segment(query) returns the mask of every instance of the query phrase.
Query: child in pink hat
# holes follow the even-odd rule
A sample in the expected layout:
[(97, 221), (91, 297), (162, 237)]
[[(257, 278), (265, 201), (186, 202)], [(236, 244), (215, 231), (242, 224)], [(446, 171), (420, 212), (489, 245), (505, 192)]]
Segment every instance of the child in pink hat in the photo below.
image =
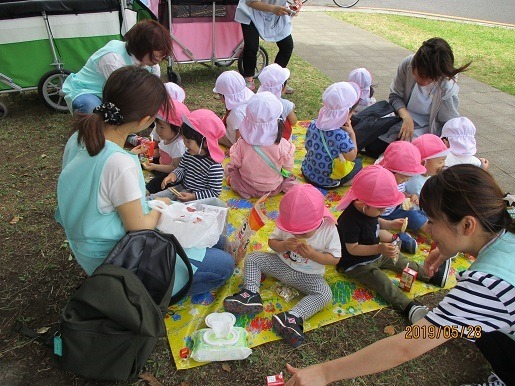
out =
[(392, 242), (396, 237), (384, 228), (384, 223), (379, 222), (379, 217), (387, 207), (396, 206), (403, 202), (405, 195), (397, 189), (397, 181), (391, 172), (379, 165), (374, 165), (365, 168), (356, 174), (351, 187), (338, 205), (338, 209), (344, 209), (343, 213), (339, 216), (337, 227), (341, 242), (342, 256), (337, 266), (337, 270), (375, 290), (389, 303), (396, 309), (405, 313), (411, 323), (415, 323), (428, 313), (428, 308), (419, 304), (406, 296), (405, 292), (395, 285), (381, 269), (387, 269), (399, 273), (407, 266), (419, 273), (417, 279), (444, 287), (449, 269), (449, 262), (430, 279), (426, 274), (422, 266), (407, 259)]
[(164, 178), (178, 166), (181, 159), (186, 150), (182, 136), (180, 132), (183, 121), (182, 120), (183, 114), (189, 113), (189, 109), (182, 103), (172, 99), (171, 102), (173, 108), (166, 111), (160, 110), (155, 121), (156, 126), (152, 134), (153, 139), (158, 141), (157, 147), (154, 152), (154, 158), (158, 158), (158, 163), (154, 162), (147, 162), (142, 164), (144, 169), (153, 172), (154, 176), (146, 185), (147, 191), (151, 194), (161, 191), (161, 184)]
[(271, 93), (265, 90), (251, 97), (246, 106), (246, 115), (240, 126), (239, 130), (241, 137), (230, 149), (230, 161), (226, 167), (227, 181), (231, 188), (244, 198), (260, 197), (267, 193), (274, 195), (285, 192), (295, 184), (296, 180), (292, 172), (294, 161), (295, 146), (282, 137), (283, 122), (280, 118), (283, 104)]
[(441, 137), (445, 144), (451, 150), (445, 162), (445, 166), (449, 167), (458, 164), (472, 164), (487, 170), (489, 166), (488, 160), (484, 158), (479, 158), (475, 156), (477, 150), (475, 137), (476, 129), (471, 120), (465, 117), (457, 117), (446, 122), (442, 129)]
[(361, 112), (368, 107), (376, 103), (376, 99), (373, 97), (374, 91), (372, 84), (372, 75), (367, 69), (363, 68), (357, 68), (350, 72), (348, 82), (353, 82), (357, 84), (360, 88), (361, 92), (361, 96), (358, 104), (355, 109), (355, 113)]
[(276, 227), (269, 237), (268, 244), (275, 253), (253, 252), (245, 258), (243, 289), (237, 293), (224, 299), (225, 310), (235, 314), (255, 314), (263, 311), (263, 302), (259, 294), (261, 274), (269, 275), (302, 292), (305, 296), (288, 312), (282, 312), (273, 316), (272, 322), (274, 330), (286, 341), (295, 347), (304, 342), (303, 323), (332, 301), (332, 292), (324, 277), (325, 265), (336, 265), (341, 257), (340, 243), (334, 217), (325, 206), (324, 196), (314, 186), (307, 184), (300, 184), (293, 187), (285, 194), (280, 203)]
[(290, 140), (293, 128), (297, 122), (297, 117), (294, 110), (295, 108), (295, 104), (287, 99), (281, 97), (286, 92), (287, 81), (291, 75), (289, 69), (282, 67), (276, 63), (273, 63), (263, 68), (258, 77), (261, 84), (257, 92), (269, 91), (277, 97), (283, 106), (281, 117), (284, 123), (283, 137), (288, 140)]
[[(318, 118), (312, 121), (307, 129), (305, 143), (306, 155), (302, 163), (301, 170), (307, 182), (319, 187), (327, 189), (336, 188), (350, 181), (355, 174), (362, 168), (362, 160), (357, 157), (356, 138), (350, 120), (353, 111), (359, 101), (360, 91), (358, 84), (346, 82), (339, 82), (331, 85), (325, 90), (322, 96), (323, 106), (319, 112)], [(333, 161), (337, 158), (344, 161), (354, 162), (354, 168), (345, 176), (341, 179), (332, 179)]]
[[(218, 145), (218, 140), (225, 135), (225, 128), (220, 118), (212, 110), (200, 109), (189, 113), (183, 114), (181, 130), (186, 150), (176, 169), (163, 179), (161, 186), (163, 191), (149, 196), (149, 200), (158, 197), (168, 197), (173, 200), (178, 200), (182, 202), (217, 197), (221, 194), (224, 172), (221, 163), (225, 157), (223, 152)], [(174, 189), (181, 193), (177, 195), (166, 189), (168, 184), (174, 184)]]
[(445, 165), (445, 161), (449, 153), (449, 149), (445, 145), (441, 138), (433, 134), (427, 133), (429, 134), (424, 134), (412, 141), (412, 144), (418, 148), (421, 155), (422, 165), (426, 168), (426, 172), (422, 174), (412, 176), (405, 184), (407, 194), (410, 195), (414, 194), (418, 197), (425, 182), (432, 176), (437, 174)]
[(250, 89), (246, 87), (245, 81), (242, 75), (236, 71), (226, 71), (219, 75), (216, 81), (213, 92), (219, 95), (221, 99), (224, 103), (226, 108), (226, 112), (222, 120), (226, 127), (226, 134), (219, 141), (220, 144), (229, 148), (236, 142), (239, 137), (239, 126), (245, 116), (245, 108), (248, 101), (254, 94)]
[[(396, 141), (388, 145), (383, 158), (376, 162), (393, 173), (398, 185), (398, 190), (404, 194), (405, 198), (408, 198), (403, 205), (389, 206), (385, 210), (381, 215), (381, 221), (393, 222), (390, 227), (394, 229), (400, 229), (406, 217), (408, 218), (408, 229), (415, 231), (422, 231), (428, 234), (427, 225), (427, 218), (423, 212), (414, 208), (418, 203), (418, 195), (415, 194), (407, 195), (405, 183), (413, 176), (426, 173), (426, 169), (422, 164), (420, 152), (412, 143), (405, 141)], [(402, 233), (400, 237), (402, 241), (402, 250), (410, 253), (415, 253), (418, 247), (415, 240), (406, 233)], [(406, 203), (409, 203), (410, 209), (406, 208)]]

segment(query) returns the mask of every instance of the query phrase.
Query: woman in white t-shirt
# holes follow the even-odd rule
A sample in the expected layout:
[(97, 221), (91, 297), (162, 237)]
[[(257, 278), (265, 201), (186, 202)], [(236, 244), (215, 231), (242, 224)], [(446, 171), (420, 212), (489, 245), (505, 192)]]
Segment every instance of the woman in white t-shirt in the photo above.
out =
[[(466, 270), (457, 274), (457, 285), (443, 298), (439, 304), (422, 319), (398, 334), (378, 341), (350, 355), (302, 369), (297, 369), (287, 364), (288, 370), (294, 375), (285, 386), (321, 386), (336, 381), (384, 371), (413, 359), (452, 339), (463, 338), (473, 341), (495, 371), (483, 385), (492, 386), (515, 385), (515, 221), (510, 215), (507, 205), (513, 205), (515, 198), (509, 194), (505, 195), (489, 173), (473, 165), (457, 165), (446, 169), (428, 179), (421, 190), (420, 207), (428, 214), (431, 238), (437, 243), (437, 247), (430, 252), (424, 263), (424, 268), (429, 275), (433, 274), (443, 262), (460, 251), (476, 257), (475, 262)], [(467, 358), (458, 358), (465, 362)]]

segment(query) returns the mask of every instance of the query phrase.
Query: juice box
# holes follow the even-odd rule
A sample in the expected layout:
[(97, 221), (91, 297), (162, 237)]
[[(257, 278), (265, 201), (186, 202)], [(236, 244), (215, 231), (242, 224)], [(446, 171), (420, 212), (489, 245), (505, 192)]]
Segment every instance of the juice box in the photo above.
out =
[(267, 384), (265, 385), (270, 386), (284, 386), (284, 380), (282, 372), (280, 374), (269, 376), (266, 377)]
[(404, 269), (402, 273), (399, 285), (400, 288), (407, 292), (410, 292), (413, 284), (417, 277), (418, 273), (418, 272), (412, 269), (407, 265)]

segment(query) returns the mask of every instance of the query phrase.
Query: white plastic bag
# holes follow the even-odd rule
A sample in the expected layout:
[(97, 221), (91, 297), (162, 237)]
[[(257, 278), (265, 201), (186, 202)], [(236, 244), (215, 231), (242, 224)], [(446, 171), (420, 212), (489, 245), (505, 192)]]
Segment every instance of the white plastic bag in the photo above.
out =
[(166, 234), (173, 234), (184, 248), (205, 248), (214, 246), (217, 242), (224, 229), (227, 209), (193, 202), (189, 203), (172, 202), (172, 205), (167, 205), (161, 201), (153, 200), (148, 203), (151, 208), (161, 212), (160, 218), (157, 224), (156, 228)]

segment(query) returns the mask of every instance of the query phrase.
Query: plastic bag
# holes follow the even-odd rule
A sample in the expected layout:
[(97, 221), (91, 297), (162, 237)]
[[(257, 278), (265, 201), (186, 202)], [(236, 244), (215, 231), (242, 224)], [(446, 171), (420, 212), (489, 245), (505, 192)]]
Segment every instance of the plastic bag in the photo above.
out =
[(218, 241), (225, 228), (227, 212), (227, 208), (208, 205), (198, 202), (183, 203), (177, 202), (167, 205), (161, 201), (153, 200), (148, 203), (151, 208), (162, 213), (156, 227), (157, 229), (166, 234), (173, 234), (184, 248), (205, 248), (214, 246)]

